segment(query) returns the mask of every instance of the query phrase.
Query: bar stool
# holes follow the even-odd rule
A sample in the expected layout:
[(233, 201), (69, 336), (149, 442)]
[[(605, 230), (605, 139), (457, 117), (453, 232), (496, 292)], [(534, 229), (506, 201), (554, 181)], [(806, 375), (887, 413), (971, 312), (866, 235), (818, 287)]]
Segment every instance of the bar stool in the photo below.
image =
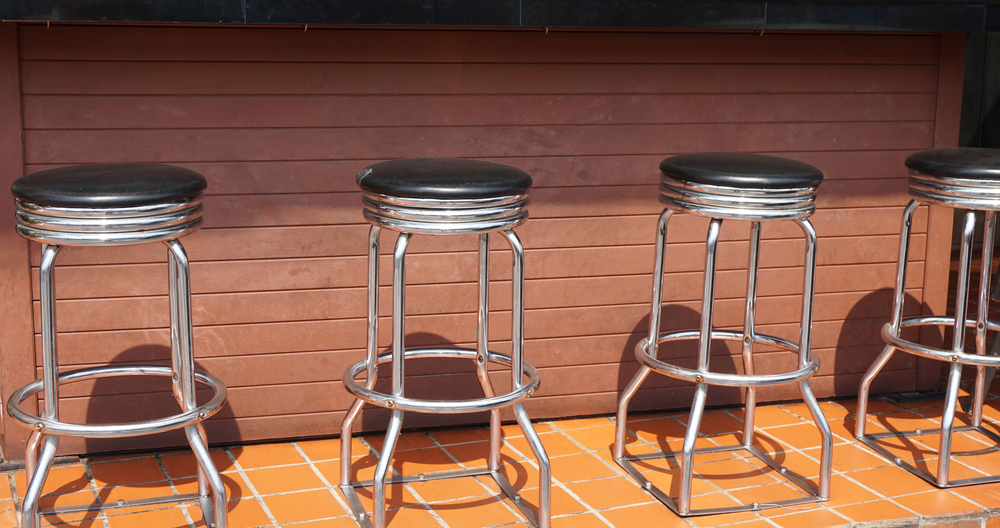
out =
[[(903, 213), (892, 319), (880, 331), (887, 346), (869, 369), (860, 383), (855, 436), (862, 442), (892, 462), (939, 488), (943, 488), (1000, 481), (1000, 475), (954, 480), (949, 480), (953, 431), (976, 431), (1000, 444), (1000, 436), (982, 426), (986, 367), (1000, 367), (1000, 357), (985, 355), (987, 331), (1000, 331), (1000, 323), (988, 319), (991, 272), (998, 211), (1000, 211), (1000, 150), (980, 148), (946, 148), (922, 151), (909, 156), (904, 163), (910, 170), (909, 193), (912, 198)], [(923, 204), (969, 209), (964, 218), (954, 316), (924, 316), (903, 318), (905, 285), (912, 219), (916, 208)], [(950, 364), (940, 428), (866, 435), (866, 418), (871, 383), (896, 350), (944, 362)], [(920, 436), (940, 433), (937, 475), (933, 475), (891, 453), (876, 441), (883, 438)], [(978, 314), (975, 319), (967, 318), (971, 260), (976, 216), (980, 210), (985, 212), (985, 229), (983, 235)], [(954, 423), (962, 365), (974, 365), (977, 371), (973, 400), (971, 425), (955, 427)], [(953, 341), (950, 349), (922, 345), (899, 337), (902, 329), (942, 325), (952, 329)], [(976, 354), (965, 352), (966, 329), (974, 329)]]
[[(660, 200), (667, 206), (659, 218), (654, 267), (653, 295), (648, 336), (637, 344), (634, 353), (642, 366), (621, 395), (617, 412), (614, 458), (639, 484), (677, 514), (687, 516), (757, 510), (829, 499), (832, 449), (832, 433), (807, 381), (818, 368), (820, 362), (810, 354), (810, 343), (816, 246), (816, 234), (808, 218), (815, 210), (815, 194), (823, 178), (819, 170), (804, 163), (772, 156), (732, 153), (694, 153), (667, 158), (661, 164)], [(636, 461), (678, 457), (672, 452), (632, 455), (624, 454), (628, 403), (651, 371), (696, 384), (694, 399), (680, 457), (681, 484), (679, 498), (675, 500), (654, 485), (631, 462)], [(754, 325), (761, 221), (794, 220), (806, 235), (805, 268), (799, 342), (795, 343), (756, 332)], [(798, 382), (804, 399), (822, 436), (819, 488), (789, 472), (771, 457), (753, 445), (756, 387)], [(708, 231), (701, 322), (700, 329), (659, 334), (664, 253), (668, 221), (675, 212), (711, 217)], [(694, 455), (698, 454), (746, 450), (797, 485), (808, 495), (780, 501), (719, 508), (692, 509), (691, 500)], [(745, 319), (742, 333), (712, 328), (717, 244), (723, 219), (751, 221)], [(695, 449), (709, 385), (746, 388), (745, 425), (742, 445)], [(799, 353), (798, 369), (790, 373), (755, 374), (751, 351), (756, 343)], [(709, 351), (713, 339), (741, 342), (745, 374), (714, 373), (709, 370)], [(658, 348), (665, 343), (683, 340), (698, 340), (698, 365), (696, 370), (679, 367), (657, 359)]]
[[(368, 339), (367, 358), (349, 367), (342, 378), (345, 388), (357, 398), (343, 420), (341, 438), (341, 489), (359, 526), (367, 528), (373, 525), (359, 499), (355, 488), (374, 486), (374, 528), (385, 528), (385, 484), (482, 475), (491, 475), (505, 494), (531, 523), (540, 528), (550, 527), (550, 467), (547, 455), (521, 403), (538, 389), (540, 378), (535, 368), (523, 361), (523, 248), (513, 229), (527, 220), (528, 192), (532, 182), (530, 175), (516, 168), (484, 161), (438, 158), (419, 158), (382, 162), (361, 170), (356, 181), (363, 191), (364, 217), (370, 224), (368, 282)], [(405, 253), (412, 234), (437, 235), (479, 234), (479, 295), (477, 348), (408, 348), (404, 346), (405, 327)], [(490, 410), (489, 468), (431, 473), (387, 479), (389, 467), (402, 424), (404, 411), (427, 413), (470, 413)], [(415, 399), (404, 396), (404, 358), (464, 358), (475, 362), (485, 398), (453, 401)], [(488, 350), (488, 282), (490, 233), (501, 233), (513, 249), (512, 352), (509, 356)], [(540, 473), (539, 503), (537, 514), (520, 496), (499, 469), (500, 409), (510, 405), (537, 459)], [(372, 481), (351, 482), (351, 426), (365, 402), (393, 411)], [(398, 232), (393, 257), (392, 351), (378, 354), (378, 278), (379, 234), (384, 227)], [(486, 370), (489, 363), (505, 364), (511, 368), (511, 392), (495, 395)], [(373, 390), (379, 364), (392, 363), (392, 390), (390, 395)], [(363, 386), (354, 379), (363, 371), (368, 376)]]
[[(57, 514), (198, 499), (208, 526), (227, 527), (226, 491), (207, 449), (207, 438), (201, 422), (218, 411), (226, 400), (226, 386), (214, 376), (194, 370), (188, 258), (177, 237), (196, 231), (202, 223), (202, 193), (207, 186), (205, 178), (196, 172), (172, 166), (148, 164), (101, 164), (52, 169), (22, 177), (11, 185), (16, 204), (16, 230), (21, 237), (41, 243), (40, 288), (43, 377), (15, 391), (6, 403), (9, 417), (32, 430), (26, 450), (28, 485), (22, 504), (22, 528), (40, 527), (42, 513)], [(56, 255), (63, 246), (119, 246), (161, 241), (167, 246), (171, 331), (172, 367), (149, 365), (116, 365), (87, 368), (58, 373), (54, 270)], [(198, 493), (104, 504), (63, 507), (40, 511), (38, 501), (62, 436), (90, 438), (119, 438), (159, 433), (182, 428), (198, 462)], [(172, 393), (183, 411), (172, 416), (145, 421), (122, 423), (82, 424), (59, 420), (59, 384), (117, 376), (164, 376), (172, 379)], [(21, 403), (41, 392), (45, 400), (38, 416), (22, 409)], [(195, 400), (195, 380), (213, 390), (212, 398), (200, 407)]]

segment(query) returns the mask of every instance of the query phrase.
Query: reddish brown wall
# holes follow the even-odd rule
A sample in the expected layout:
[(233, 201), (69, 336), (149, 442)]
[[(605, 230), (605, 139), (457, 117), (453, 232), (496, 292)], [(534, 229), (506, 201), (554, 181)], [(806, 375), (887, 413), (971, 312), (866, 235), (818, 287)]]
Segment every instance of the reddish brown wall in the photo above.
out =
[[(647, 325), (657, 201), (657, 163), (666, 155), (711, 149), (774, 153), (813, 163), (826, 172), (814, 221), (820, 238), (814, 348), (824, 363), (813, 385), (820, 396), (854, 394), (861, 374), (881, 347), (878, 330), (888, 315), (900, 212), (907, 199), (902, 161), (911, 151), (957, 143), (963, 40), (945, 35), (702, 34), (475, 31), (81, 27), (24, 25), (18, 28), (26, 172), (67, 164), (122, 161), (175, 163), (203, 172), (210, 180), (203, 230), (183, 240), (192, 258), (197, 361), (230, 385), (230, 407), (210, 423), (214, 443), (335, 434), (350, 399), (339, 381), (346, 366), (364, 357), (366, 231), (353, 175), (373, 161), (410, 156), (478, 157), (516, 165), (534, 175), (530, 221), (519, 230), (526, 248), (526, 358), (543, 373), (542, 389), (527, 405), (535, 418), (612, 412), (619, 393), (637, 367), (631, 350)], [(64, 251), (58, 270), (60, 353), (64, 366), (167, 358), (165, 249), (155, 246)], [(408, 343), (474, 342), (475, 240), (468, 237), (416, 238), (409, 258)], [(792, 224), (765, 227), (758, 321), (761, 330), (796, 338), (803, 243), (799, 230)], [(681, 215), (671, 223), (664, 328), (692, 327), (698, 316), (705, 220)], [(135, 382), (112, 388), (102, 383), (66, 388), (65, 417), (106, 418), (111, 409), (137, 420), (142, 410), (172, 411), (169, 394)], [(731, 221), (723, 227), (716, 322), (722, 327), (741, 324), (748, 227)], [(925, 207), (917, 213), (908, 293), (917, 301), (942, 306), (946, 276), (924, 276), (924, 253), (946, 256), (950, 215), (929, 231)], [(497, 350), (509, 349), (509, 255), (496, 243), (492, 305), (499, 313), (490, 330)], [(477, 385), (468, 365), (444, 365), (448, 380), (429, 375), (436, 367), (414, 362), (408, 369), (414, 394), (429, 394), (443, 384), (471, 397)], [(635, 408), (675, 408), (689, 406), (690, 386), (653, 376), (635, 399)], [(898, 357), (878, 385), (879, 390), (914, 389), (918, 382), (916, 361)], [(24, 344), (4, 351), (4, 394), (26, 380), (10, 363), (33, 351)], [(795, 358), (786, 353), (761, 353), (758, 370), (793, 368)], [(67, 441), (66, 451), (103, 450), (123, 445)], [(384, 429), (383, 415), (373, 411), (359, 421), (365, 430)], [(32, 247), (35, 326), (37, 331), (37, 246)], [(735, 401), (738, 392), (710, 390), (714, 404)], [(173, 442), (169, 439), (135, 439), (124, 446), (141, 447)], [(722, 353), (713, 363), (721, 370), (736, 368), (734, 358)], [(796, 398), (793, 386), (767, 392), (767, 398)], [(414, 415), (406, 426), (430, 423)], [(4, 262), (18, 257), (4, 246)], [(383, 258), (383, 283), (391, 276)]]

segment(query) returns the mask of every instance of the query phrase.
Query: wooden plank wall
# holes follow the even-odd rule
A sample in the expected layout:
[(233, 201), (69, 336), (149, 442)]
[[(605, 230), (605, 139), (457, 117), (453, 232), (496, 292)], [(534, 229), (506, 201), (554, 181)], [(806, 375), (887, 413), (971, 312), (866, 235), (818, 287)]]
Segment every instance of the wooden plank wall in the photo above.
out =
[[(25, 165), (28, 172), (69, 164), (124, 161), (173, 163), (203, 172), (209, 180), (203, 230), (183, 239), (192, 260), (197, 363), (230, 385), (229, 406), (209, 424), (213, 443), (336, 434), (350, 399), (339, 381), (346, 366), (363, 358), (367, 233), (354, 180), (357, 170), (380, 160), (416, 156), (473, 157), (509, 163), (534, 175), (530, 221), (519, 230), (526, 249), (526, 359), (541, 369), (543, 387), (527, 405), (533, 418), (609, 413), (636, 368), (633, 347), (647, 327), (657, 202), (658, 161), (671, 154), (715, 150), (773, 153), (812, 163), (826, 172), (814, 221), (820, 240), (813, 348), (824, 363), (812, 386), (819, 396), (850, 395), (881, 346), (879, 328), (888, 318), (900, 215), (907, 198), (903, 160), (910, 152), (935, 146), (942, 36), (936, 35), (727, 34), (578, 32), (124, 27), (20, 26)], [(58, 266), (60, 354), (64, 366), (168, 358), (165, 248), (157, 244), (130, 248), (67, 248)], [(475, 238), (417, 237), (408, 260), (407, 344), (470, 343), (475, 339)], [(796, 339), (801, 292), (802, 236), (794, 224), (775, 224), (764, 229), (758, 323), (760, 330)], [(695, 327), (698, 317), (706, 220), (680, 215), (670, 225), (663, 328)], [(68, 419), (133, 419), (174, 410), (166, 387), (143, 382), (109, 385), (104, 381), (67, 387), (63, 413)], [(719, 263), (716, 324), (727, 328), (742, 324), (748, 226), (726, 222)], [(471, 398), (478, 390), (470, 365), (411, 363), (411, 394), (442, 397), (441, 386)], [(510, 252), (494, 240), (491, 338), (497, 350), (510, 349)], [(634, 409), (689, 406), (692, 387), (654, 375), (634, 400)], [(917, 214), (908, 292), (914, 314), (922, 309), (928, 213), (924, 207)], [(917, 381), (915, 360), (900, 356), (878, 382), (879, 391), (913, 389)], [(64, 442), (67, 453), (178, 443), (178, 436), (105, 443)], [(759, 353), (759, 371), (795, 368), (791, 353)], [(406, 427), (485, 420), (476, 415), (440, 418), (411, 416)], [(741, 370), (733, 351), (720, 347), (713, 365), (720, 370)], [(384, 430), (385, 414), (366, 411), (358, 428)], [(712, 404), (739, 401), (739, 392), (713, 388)], [(766, 399), (798, 398), (793, 386), (765, 392)], [(382, 279), (388, 285), (390, 236), (384, 235)], [(680, 364), (691, 364), (689, 348), (665, 351)], [(32, 247), (36, 328), (38, 247)], [(382, 344), (389, 347), (389, 323), (383, 320)], [(510, 377), (497, 371), (494, 382), (505, 388)], [(388, 290), (383, 290), (382, 316), (389, 315)]]

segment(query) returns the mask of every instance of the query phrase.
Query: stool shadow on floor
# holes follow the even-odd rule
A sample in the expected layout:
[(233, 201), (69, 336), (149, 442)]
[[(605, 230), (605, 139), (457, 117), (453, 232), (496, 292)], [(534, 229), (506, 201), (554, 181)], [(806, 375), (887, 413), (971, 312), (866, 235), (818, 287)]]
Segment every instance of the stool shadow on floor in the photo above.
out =
[[(474, 399), (483, 397), (483, 391), (476, 373), (476, 365), (473, 361), (449, 358), (411, 359), (406, 361), (405, 394), (412, 398), (441, 399), (441, 385), (448, 384), (448, 400)], [(458, 414), (432, 414), (409, 412), (404, 415), (403, 435), (419, 433), (429, 428), (461, 426), (489, 426), (489, 412)], [(393, 454), (393, 468), (403, 475), (455, 470), (457, 465), (451, 458), (438, 465), (426, 459), (426, 450), (442, 449), (461, 461), (463, 457), (448, 452), (449, 444), (439, 448), (431, 446), (406, 449), (402, 439)], [(372, 448), (379, 449), (391, 413), (382, 408), (366, 404), (355, 423), (354, 436), (380, 440)], [(469, 498), (434, 503), (434, 510), (458, 510), (489, 504), (498, 501), (485, 487), (471, 488)], [(429, 332), (416, 332), (405, 335), (405, 344), (408, 349), (431, 347), (451, 347), (474, 348), (474, 343), (458, 344), (441, 335)], [(530, 476), (521, 464), (501, 449), (500, 459), (501, 469), (515, 489), (524, 489)], [(387, 521), (391, 522), (398, 509), (420, 504), (404, 494), (402, 484), (386, 485)], [(368, 454), (352, 461), (351, 473), (353, 480), (368, 480), (378, 460), (377, 454)], [(510, 390), (509, 368), (493, 364), (489, 375), (495, 393), (502, 394)], [(375, 390), (391, 394), (391, 364), (385, 363), (380, 366)], [(373, 499), (372, 487), (365, 487), (355, 490), (369, 510)], [(469, 469), (485, 467), (489, 449), (484, 441), (482, 463), (464, 464)], [(491, 351), (509, 354), (509, 341), (501, 344), (491, 343)], [(509, 318), (498, 317), (491, 321), (491, 326), (509, 326)], [(515, 420), (510, 410), (502, 409), (501, 414), (504, 424)], [(380, 349), (380, 354), (391, 352), (392, 343), (385, 343)], [(462, 477), (466, 479), (479, 478), (489, 486), (492, 478)], [(522, 499), (537, 507), (536, 501), (529, 500), (530, 493)], [(419, 465), (419, 470), (407, 470), (411, 465)], [(524, 455), (531, 459), (534, 455), (529, 451)], [(356, 457), (362, 453), (355, 452), (351, 455)], [(470, 481), (469, 486), (480, 486)], [(363, 383), (363, 374), (357, 379)]]
[[(857, 394), (861, 378), (885, 347), (885, 343), (881, 337), (881, 329), (891, 318), (894, 291), (890, 288), (883, 288), (867, 294), (855, 303), (845, 318), (838, 339), (833, 372), (834, 396), (853, 396)], [(897, 351), (886, 366), (873, 381), (871, 389), (872, 401), (880, 394), (918, 391), (916, 376), (894, 376), (892, 372), (917, 367), (918, 357)], [(875, 440), (880, 444), (893, 451), (909, 453), (910, 460), (916, 460), (915, 465), (926, 471), (928, 462), (921, 460), (928, 455), (936, 455), (936, 450), (923, 447), (905, 436)], [(930, 312), (929, 307), (907, 292), (905, 296), (904, 317)], [(869, 410), (869, 422), (889, 430), (913, 430), (921, 426), (910, 427), (891, 424), (873, 408)], [(856, 399), (842, 402), (845, 407), (853, 412), (843, 419), (844, 428), (854, 432), (856, 425)], [(901, 335), (906, 339), (917, 341), (919, 329), (905, 329)], [(931, 368), (937, 368), (939, 362), (931, 361)], [(958, 412), (955, 416), (961, 420), (965, 413)]]
[[(180, 412), (180, 408), (172, 393), (170, 380), (163, 376), (131, 376), (95, 380), (89, 394), (86, 416), (86, 422), (91, 424), (140, 421), (168, 416)], [(90, 453), (111, 453), (171, 448), (190, 450), (182, 429), (160, 434), (116, 439), (89, 438), (85, 440), (86, 451)], [(210, 446), (237, 444), (242, 440), (238, 424), (228, 403), (204, 423)], [(127, 349), (113, 358), (110, 364), (135, 364), (170, 365), (170, 348), (164, 345), (150, 344)], [(197, 396), (198, 404), (202, 404), (212, 397), (212, 391), (203, 385), (198, 384)], [(207, 370), (195, 360), (195, 369), (201, 371)]]

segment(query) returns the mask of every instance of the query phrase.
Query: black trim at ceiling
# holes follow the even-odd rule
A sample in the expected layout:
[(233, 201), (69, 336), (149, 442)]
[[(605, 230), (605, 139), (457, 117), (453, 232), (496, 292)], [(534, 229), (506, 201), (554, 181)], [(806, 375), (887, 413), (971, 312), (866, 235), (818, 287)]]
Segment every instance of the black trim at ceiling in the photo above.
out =
[(0, 4), (0, 20), (21, 21), (245, 24), (300, 24), (366, 26), (416, 26), (695, 29), (887, 31), (1000, 31), (1000, 0), (971, 2), (947, 0), (929, 1), (727, 0), (420, 0), (126, 0), (2, 0)]

